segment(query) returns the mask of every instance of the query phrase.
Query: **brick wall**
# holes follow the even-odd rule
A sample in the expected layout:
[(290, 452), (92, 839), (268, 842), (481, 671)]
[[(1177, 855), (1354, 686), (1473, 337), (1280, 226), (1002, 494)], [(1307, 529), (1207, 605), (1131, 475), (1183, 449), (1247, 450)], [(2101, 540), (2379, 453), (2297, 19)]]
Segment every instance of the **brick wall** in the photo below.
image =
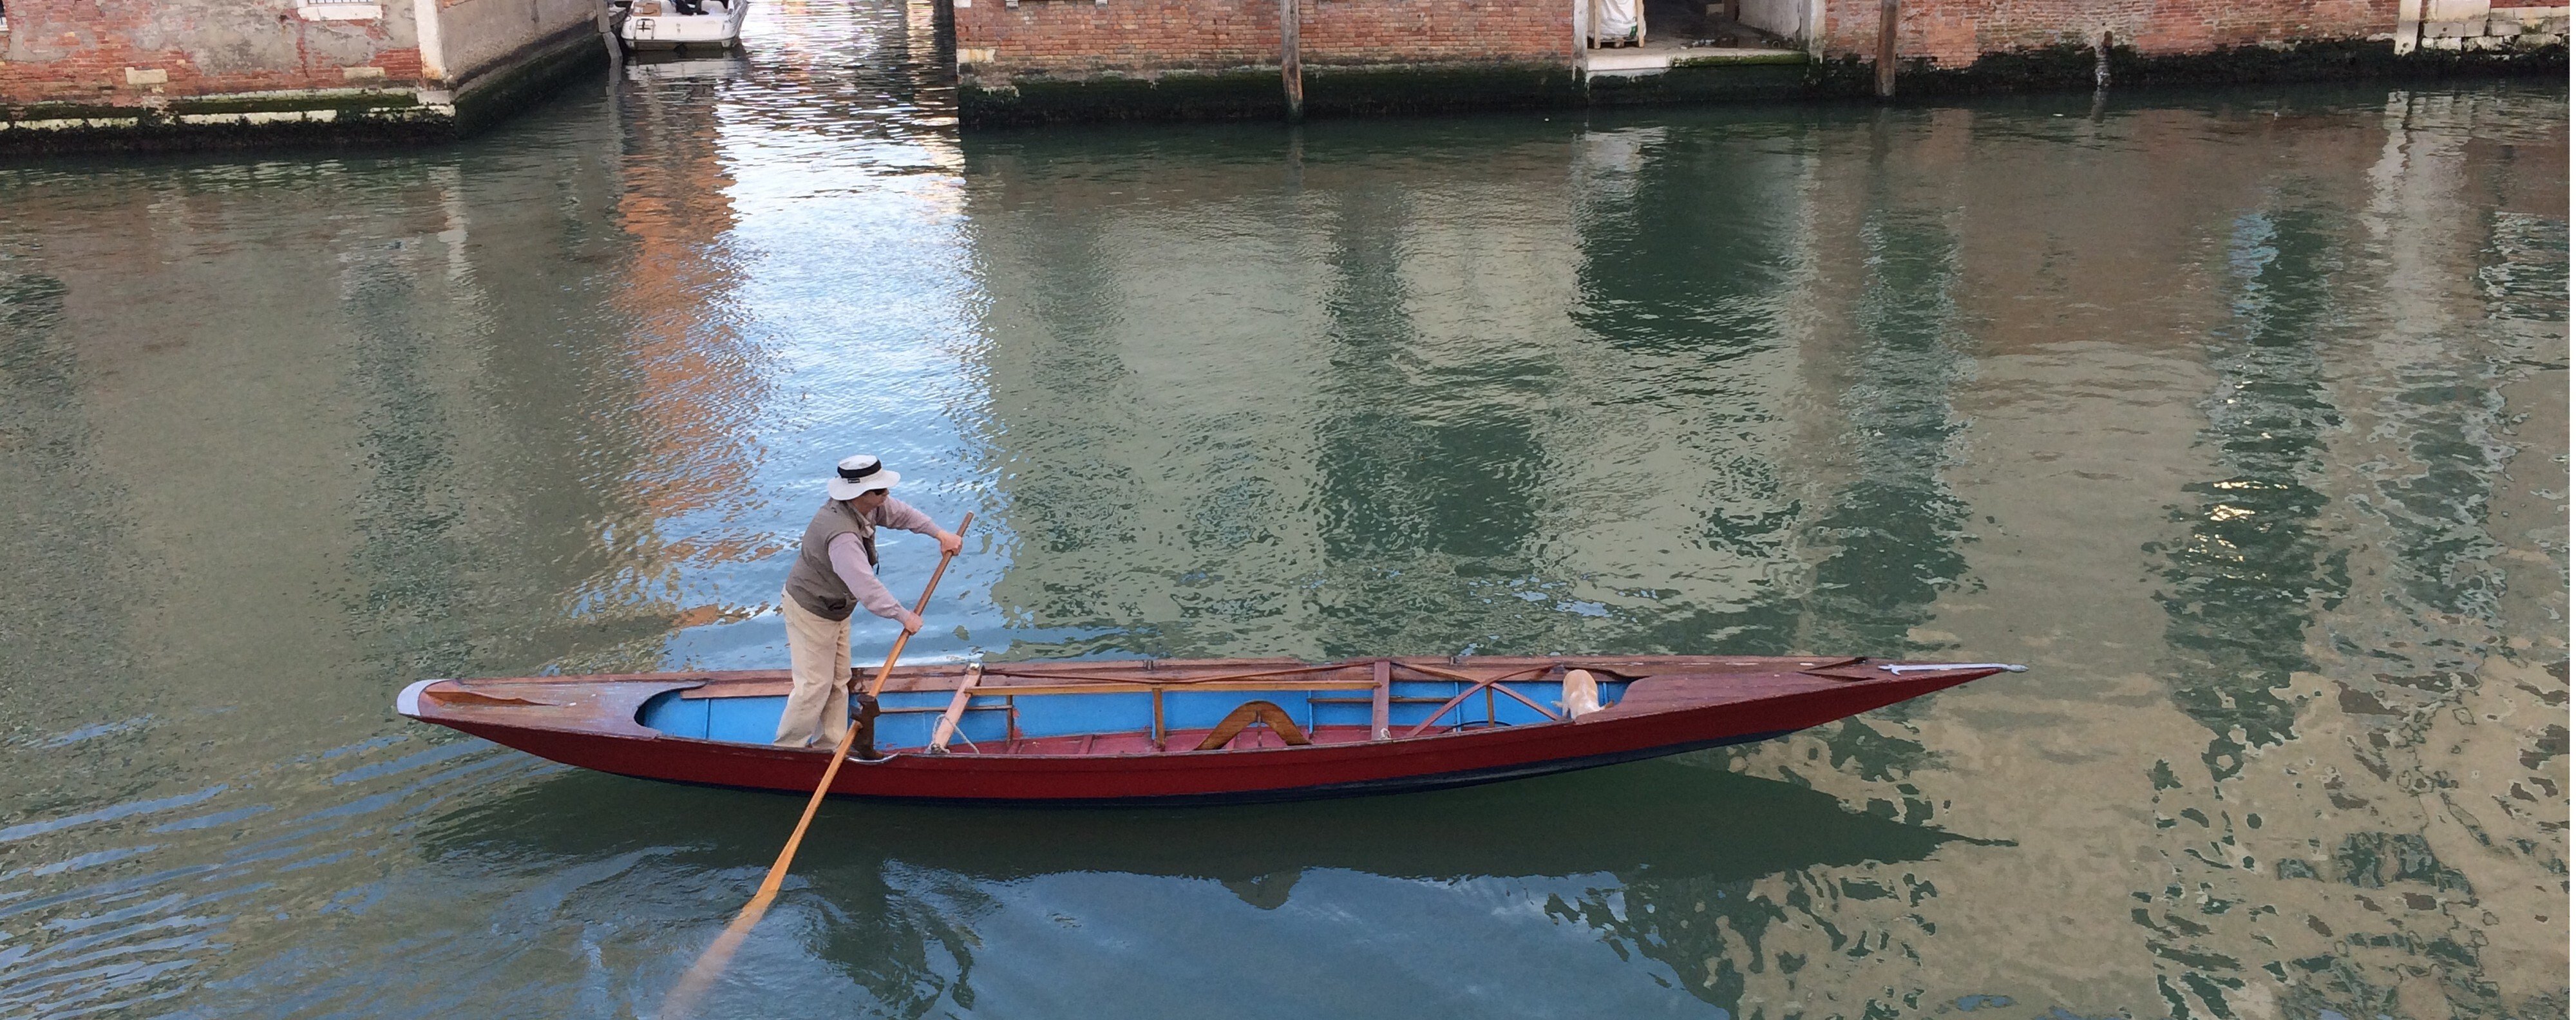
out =
[[(57, 101), (134, 104), (155, 98), (409, 82), (420, 76), (421, 59), (408, 14), (409, 0), (391, 0), (377, 7), (382, 16), (308, 21), (296, 0), (6, 0), (7, 32), (0, 32), (0, 104)], [(333, 15), (364, 15), (369, 4), (328, 5)]]
[[(2562, 13), (2546, 25), (2521, 8), (2522, 30), (2486, 15), (2488, 0), (1902, 0), (1898, 50), (1904, 58), (1928, 58), (1936, 68), (1965, 67), (1983, 55), (2091, 43), (2108, 31), (2114, 45), (2148, 56), (2172, 56), (2296, 42), (2388, 40), (2415, 29), (2415, 16), (2400, 11), (2473, 3), (2476, 17), (2454, 18), (2500, 39), (2520, 30), (2526, 40), (2565, 35), (2564, 0), (2538, 0)], [(1063, 74), (1275, 66), (1279, 59), (1278, 0), (1023, 0), (1014, 8), (999, 0), (958, 0), (955, 13), (959, 61), (970, 74)], [(1301, 59), (1310, 65), (1572, 62), (1570, 0), (1300, 0)], [(1821, 0), (1814, 49), (1827, 58), (1875, 55), (1880, 21), (1879, 0)]]
[[(1936, 0), (1900, 3), (1899, 53), (1906, 58), (1928, 57), (1938, 67), (1962, 67), (1984, 54), (2062, 45), (2088, 45), (2108, 30), (2115, 44), (2151, 56), (2192, 54), (2252, 45), (2387, 37), (2396, 27), (2398, 0)], [(1818, 38), (1826, 56), (1869, 55), (1876, 51), (1881, 16), (1878, 0), (1826, 0)]]
[[(1076, 74), (1105, 71), (1204, 70), (1278, 64), (1280, 54), (1279, 0), (1025, 0), (1013, 8), (1000, 0), (969, 0), (954, 11), (960, 62), (987, 71)], [(1299, 0), (1300, 60), (1309, 65), (1531, 62), (1567, 65), (1572, 59), (1572, 4), (1566, 0)]]

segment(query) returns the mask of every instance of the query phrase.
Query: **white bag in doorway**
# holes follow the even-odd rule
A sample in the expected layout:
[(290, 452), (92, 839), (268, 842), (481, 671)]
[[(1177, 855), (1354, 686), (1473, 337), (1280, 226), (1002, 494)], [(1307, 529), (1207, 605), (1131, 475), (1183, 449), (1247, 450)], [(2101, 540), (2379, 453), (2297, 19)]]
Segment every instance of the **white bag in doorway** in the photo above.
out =
[(1642, 45), (1644, 31), (1641, 0), (1590, 0), (1592, 6), (1590, 22), (1592, 45)]

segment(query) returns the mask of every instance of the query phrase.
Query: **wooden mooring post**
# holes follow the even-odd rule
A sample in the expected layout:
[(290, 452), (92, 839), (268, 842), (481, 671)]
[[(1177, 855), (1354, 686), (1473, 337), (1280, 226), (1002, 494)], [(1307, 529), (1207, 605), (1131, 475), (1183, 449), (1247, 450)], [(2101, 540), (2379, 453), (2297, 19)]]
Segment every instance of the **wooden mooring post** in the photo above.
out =
[(1875, 94), (1882, 99), (1892, 98), (1895, 92), (1897, 41), (1899, 17), (1899, 0), (1880, 0), (1881, 27), (1875, 70)]
[(1300, 57), (1298, 0), (1280, 0), (1281, 54), (1283, 85), (1288, 120), (1292, 122), (1302, 120), (1303, 104), (1303, 87)]

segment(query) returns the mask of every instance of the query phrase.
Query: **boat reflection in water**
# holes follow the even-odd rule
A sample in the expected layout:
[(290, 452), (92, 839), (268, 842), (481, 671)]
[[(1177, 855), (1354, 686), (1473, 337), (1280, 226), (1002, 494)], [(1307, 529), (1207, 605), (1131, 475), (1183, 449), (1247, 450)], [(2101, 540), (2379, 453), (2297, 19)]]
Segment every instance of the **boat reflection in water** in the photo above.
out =
[[(1926, 898), (1933, 893), (1903, 868), (1963, 836), (1846, 809), (1827, 793), (1725, 771), (1707, 754), (1490, 787), (1389, 797), (1200, 810), (976, 808), (876, 803), (831, 805), (817, 824), (786, 893), (727, 981), (747, 998), (778, 981), (856, 981), (884, 1011), (902, 1014), (946, 1001), (990, 1007), (1025, 982), (1113, 981), (1064, 964), (1114, 950), (1129, 982), (1232, 957), (1225, 981), (1256, 997), (1269, 989), (1311, 997), (1319, 981), (1353, 995), (1398, 994), (1417, 968), (1463, 952), (1477, 957), (1486, 994), (1508, 995), (1526, 1012), (1608, 1004), (1662, 1015), (1687, 1002), (1662, 983), (1672, 978), (1706, 1003), (1735, 1008), (1744, 973), (1781, 967), (1761, 950), (1767, 931), (1800, 924), (1878, 869), (1902, 873), (1877, 894)], [(740, 890), (696, 877), (739, 872), (747, 882), (794, 818), (793, 798), (677, 788), (639, 799), (621, 779), (573, 772), (427, 824), (423, 843), (432, 867), (480, 874), (489, 869), (548, 871), (553, 862), (628, 861), (615, 880), (590, 875), (559, 911), (658, 922), (673, 948), (703, 942), (724, 912), (709, 905)], [(1153, 945), (1178, 938), (1190, 945), (1167, 960), (1151, 959)], [(708, 1006), (721, 1013), (727, 993), (720, 985)], [(636, 974), (641, 989), (672, 975)]]
[(629, 81), (644, 83), (685, 80), (712, 81), (736, 80), (748, 76), (750, 69), (749, 59), (737, 49), (718, 50), (703, 48), (692, 49), (640, 50), (630, 55), (624, 63), (624, 74)]

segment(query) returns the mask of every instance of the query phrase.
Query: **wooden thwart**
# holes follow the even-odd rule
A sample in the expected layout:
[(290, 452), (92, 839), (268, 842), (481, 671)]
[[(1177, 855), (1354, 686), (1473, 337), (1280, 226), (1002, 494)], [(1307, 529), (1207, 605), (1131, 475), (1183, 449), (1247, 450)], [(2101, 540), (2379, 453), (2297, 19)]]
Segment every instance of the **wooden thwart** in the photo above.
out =
[(1223, 748), (1251, 724), (1258, 723), (1266, 726), (1278, 734), (1285, 743), (1291, 746), (1306, 746), (1312, 743), (1311, 738), (1300, 729), (1283, 709), (1270, 701), (1255, 699), (1244, 703), (1228, 715), (1195, 749), (1199, 751), (1210, 751)]
[(970, 665), (964, 677), (958, 686), (947, 709), (935, 726), (931, 741), (926, 750), (931, 753), (944, 753), (949, 740), (953, 737), (981, 676), (981, 665)]
[(1391, 660), (1380, 659), (1373, 666), (1373, 687), (1371, 714), (1371, 737), (1375, 740), (1385, 740), (1390, 738), (1390, 703), (1393, 685)]

